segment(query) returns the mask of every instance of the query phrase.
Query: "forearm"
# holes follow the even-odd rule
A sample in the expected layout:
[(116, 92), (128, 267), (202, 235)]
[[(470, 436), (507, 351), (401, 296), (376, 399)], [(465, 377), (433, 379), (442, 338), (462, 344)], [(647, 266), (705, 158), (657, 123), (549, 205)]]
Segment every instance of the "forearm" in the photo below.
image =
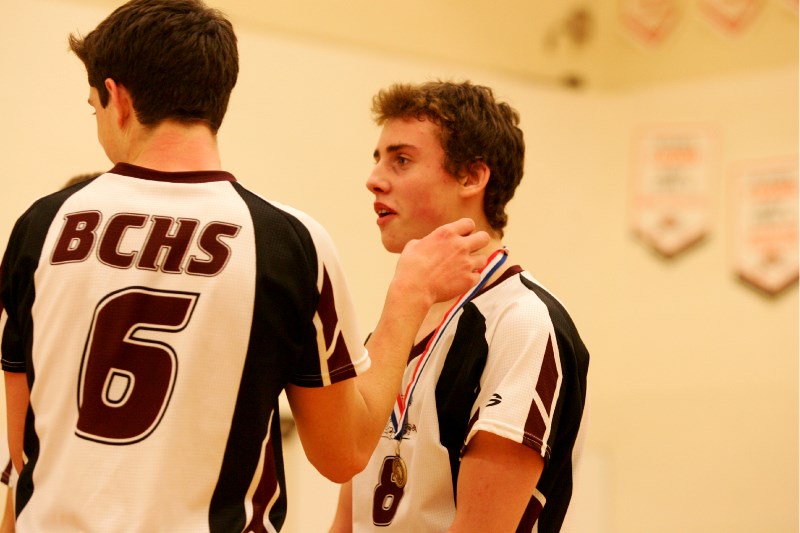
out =
[(327, 387), (312, 389), (287, 386), (287, 395), (292, 406), (298, 432), (308, 458), (321, 473), (333, 481), (340, 483), (347, 481), (365, 467), (389, 418), (396, 397), (399, 391), (403, 374), (413, 341), (429, 305), (424, 298), (417, 297), (400, 282), (393, 282), (386, 296), (385, 306), (380, 319), (367, 344), (372, 360), (369, 370), (356, 378)]
[(348, 482), (341, 485), (338, 501), (336, 513), (331, 527), (329, 533), (352, 533), (352, 483)]
[(26, 374), (22, 373), (4, 372), (5, 383), (8, 439), (9, 450), (12, 461), (18, 473), (22, 470), (24, 459), (23, 449), (25, 421), (29, 400), (29, 393)]
[(15, 529), (15, 523), (13, 499), (13, 489), (9, 487), (6, 496), (5, 508), (2, 520), (0, 523), (0, 533), (14, 533)]
[(365, 435), (370, 435), (369, 441), (362, 444), (371, 454), (390, 416), (401, 387), (402, 380), (413, 344), (430, 304), (418, 298), (416, 302), (409, 301), (414, 297), (400, 285), (392, 288), (387, 296), (382, 314), (366, 346), (374, 362), (369, 370), (354, 381), (365, 405), (365, 413), (363, 419), (357, 423), (362, 425)]

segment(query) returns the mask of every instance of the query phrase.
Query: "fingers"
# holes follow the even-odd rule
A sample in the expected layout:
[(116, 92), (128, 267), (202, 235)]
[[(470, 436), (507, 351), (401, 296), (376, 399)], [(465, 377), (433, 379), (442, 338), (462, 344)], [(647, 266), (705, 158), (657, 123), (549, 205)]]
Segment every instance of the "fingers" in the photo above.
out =
[(465, 241), (465, 244), (473, 253), (482, 249), (486, 247), (490, 242), (490, 238), (489, 234), (485, 231), (479, 231), (464, 237)]
[(492, 237), (485, 231), (475, 231), (476, 226), (473, 220), (468, 218), (463, 218), (441, 226), (422, 239), (410, 241), (407, 245), (409, 250), (419, 247), (419, 250), (426, 249), (439, 256), (455, 254), (449, 257), (460, 257), (461, 264), (460, 268), (450, 265), (450, 269), (457, 269), (462, 272), (468, 267), (468, 271), (476, 272), (483, 268), (491, 251), (485, 249), (490, 243)]
[(408, 275), (415, 280), (414, 284), (435, 301), (446, 301), (462, 293), (478, 282), (481, 272), (486, 265), (490, 253), (494, 251), (488, 249), (492, 239), (487, 231), (476, 231), (476, 224), (470, 218), (463, 218), (437, 228), (425, 237), (407, 243), (399, 259), (395, 278), (407, 283)]
[(476, 227), (475, 222), (469, 218), (463, 218), (453, 222), (442, 225), (431, 233), (431, 235), (437, 237), (445, 239), (454, 234), (465, 238), (464, 242), (470, 251), (476, 251), (488, 245), (490, 240), (488, 233), (484, 231), (475, 231)]
[(465, 236), (473, 233), (476, 227), (475, 223), (472, 219), (468, 218), (462, 218), (455, 221), (444, 225), (443, 228), (449, 228), (453, 231), (459, 235)]

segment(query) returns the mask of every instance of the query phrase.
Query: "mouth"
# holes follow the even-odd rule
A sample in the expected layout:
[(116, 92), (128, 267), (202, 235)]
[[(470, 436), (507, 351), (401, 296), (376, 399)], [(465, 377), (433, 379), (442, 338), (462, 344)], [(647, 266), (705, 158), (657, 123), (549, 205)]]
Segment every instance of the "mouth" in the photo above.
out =
[(384, 204), (377, 202), (374, 205), (374, 211), (378, 216), (379, 220), (397, 214), (395, 211)]

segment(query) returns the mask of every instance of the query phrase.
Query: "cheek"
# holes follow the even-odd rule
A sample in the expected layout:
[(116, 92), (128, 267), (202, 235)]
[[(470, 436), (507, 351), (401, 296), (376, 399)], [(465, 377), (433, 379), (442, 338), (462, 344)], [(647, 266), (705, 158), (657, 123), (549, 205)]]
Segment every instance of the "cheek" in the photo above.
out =
[(435, 220), (439, 214), (436, 206), (426, 203), (420, 203), (416, 205), (415, 214), (415, 218), (421, 222), (426, 221), (424, 222)]
[(437, 203), (434, 198), (430, 198), (422, 197), (423, 201), (417, 203), (413, 212), (413, 224), (416, 229), (414, 232), (417, 238), (423, 237), (443, 224), (450, 222), (445, 214), (443, 206)]

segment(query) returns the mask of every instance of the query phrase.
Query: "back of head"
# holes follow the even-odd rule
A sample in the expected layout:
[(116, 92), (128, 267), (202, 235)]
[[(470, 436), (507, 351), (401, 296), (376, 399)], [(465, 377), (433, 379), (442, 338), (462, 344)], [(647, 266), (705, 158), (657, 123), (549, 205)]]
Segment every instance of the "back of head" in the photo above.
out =
[(388, 120), (396, 118), (407, 118), (428, 119), (440, 127), (441, 143), (445, 153), (445, 168), (453, 176), (460, 177), (470, 170), (471, 166), (479, 162), (485, 163), (492, 173), (484, 194), (484, 211), (492, 228), (502, 234), (507, 222), (505, 207), (512, 197), (523, 176), (524, 155), (525, 149), (523, 134), (519, 126), (519, 113), (506, 103), (496, 101), (493, 92), (490, 88), (466, 82), (458, 83), (439, 81), (432, 81), (416, 85), (408, 84), (396, 84), (378, 93), (373, 99), (372, 111), (376, 122), (380, 125)]
[(86, 66), (90, 86), (98, 90), (101, 104), (105, 107), (109, 101), (104, 82), (108, 77), (125, 87), (130, 93), (139, 122), (146, 126), (153, 126), (164, 120), (173, 120), (186, 123), (205, 122), (216, 134), (226, 112), (231, 92), (238, 77), (238, 54), (236, 38), (231, 24), (219, 11), (209, 8), (200, 0), (132, 0), (117, 9), (85, 37), (70, 35), (70, 47)]

